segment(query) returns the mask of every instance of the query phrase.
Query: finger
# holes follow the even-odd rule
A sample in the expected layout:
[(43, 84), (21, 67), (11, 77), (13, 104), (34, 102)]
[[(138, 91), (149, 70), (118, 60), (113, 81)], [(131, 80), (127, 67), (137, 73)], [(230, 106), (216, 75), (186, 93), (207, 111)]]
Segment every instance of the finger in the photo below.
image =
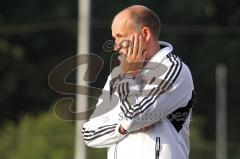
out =
[(134, 38), (133, 50), (133, 54), (131, 56), (135, 59), (138, 53), (139, 41), (139, 39), (137, 33), (133, 34), (135, 35)]
[(133, 45), (134, 41), (134, 36), (133, 34), (130, 38), (129, 44), (128, 47), (128, 55), (127, 53), (128, 58), (130, 58), (132, 54), (133, 50), (134, 43)]
[(141, 128), (140, 131), (144, 131), (145, 132), (149, 130), (151, 128), (149, 127), (143, 127), (145, 128)]
[(140, 61), (143, 61), (142, 56), (143, 58), (143, 49), (142, 51), (143, 45), (142, 47), (143, 41), (141, 40), (143, 40), (141, 35), (137, 36), (139, 37), (139, 41), (138, 52), (137, 56)]

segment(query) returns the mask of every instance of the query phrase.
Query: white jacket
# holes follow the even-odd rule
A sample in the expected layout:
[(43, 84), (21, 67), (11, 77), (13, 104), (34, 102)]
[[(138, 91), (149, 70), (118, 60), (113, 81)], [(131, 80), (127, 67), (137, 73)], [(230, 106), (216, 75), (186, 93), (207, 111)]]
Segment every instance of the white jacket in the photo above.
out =
[[(83, 136), (85, 141), (88, 146), (99, 148), (104, 147), (108, 147), (108, 159), (189, 159), (189, 127), (191, 115), (191, 110), (193, 102), (193, 94), (194, 88), (191, 74), (188, 68), (177, 56), (172, 53), (173, 49), (171, 45), (165, 42), (160, 42), (161, 50), (155, 54), (145, 66), (143, 70), (136, 79), (126, 77), (122, 79), (118, 78), (119, 72), (119, 67), (115, 68), (109, 76), (98, 102), (95, 110), (89, 121), (83, 125)], [(124, 135), (119, 133), (118, 129), (120, 125), (129, 132)], [(138, 129), (151, 125), (150, 129), (144, 132)]]

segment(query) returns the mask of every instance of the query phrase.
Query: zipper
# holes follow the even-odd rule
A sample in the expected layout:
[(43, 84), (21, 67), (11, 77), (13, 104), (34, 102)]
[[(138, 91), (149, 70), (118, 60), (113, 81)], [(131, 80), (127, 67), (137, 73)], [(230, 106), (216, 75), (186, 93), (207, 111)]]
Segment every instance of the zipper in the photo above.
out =
[(156, 137), (155, 150), (155, 159), (159, 159), (160, 151), (160, 137)]
[(117, 159), (117, 149), (118, 145), (116, 143), (114, 153), (114, 159)]

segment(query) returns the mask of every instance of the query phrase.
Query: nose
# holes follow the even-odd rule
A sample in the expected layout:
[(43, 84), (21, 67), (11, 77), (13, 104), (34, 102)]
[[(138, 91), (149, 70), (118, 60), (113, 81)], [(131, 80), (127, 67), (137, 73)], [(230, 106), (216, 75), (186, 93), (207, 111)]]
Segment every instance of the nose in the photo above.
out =
[(121, 47), (119, 43), (115, 42), (114, 49), (115, 51), (119, 51)]

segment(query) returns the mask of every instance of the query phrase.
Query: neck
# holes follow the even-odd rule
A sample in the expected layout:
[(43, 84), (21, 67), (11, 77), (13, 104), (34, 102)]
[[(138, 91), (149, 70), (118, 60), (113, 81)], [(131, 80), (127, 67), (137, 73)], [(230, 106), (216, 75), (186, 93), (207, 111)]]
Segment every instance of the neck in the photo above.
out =
[(148, 48), (150, 48), (146, 51), (148, 51), (147, 61), (149, 61), (152, 57), (153, 56), (160, 50), (160, 45), (158, 41), (155, 41), (151, 43), (150, 44)]

